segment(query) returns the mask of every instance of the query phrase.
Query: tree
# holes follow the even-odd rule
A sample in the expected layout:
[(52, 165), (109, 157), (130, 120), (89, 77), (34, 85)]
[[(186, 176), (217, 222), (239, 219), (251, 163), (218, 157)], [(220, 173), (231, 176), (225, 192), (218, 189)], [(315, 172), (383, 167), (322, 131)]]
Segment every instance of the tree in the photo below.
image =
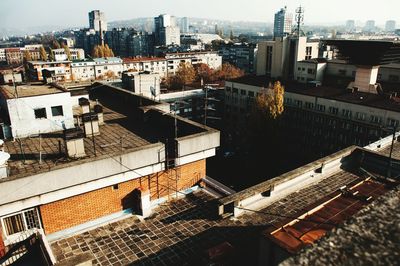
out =
[(32, 58), (31, 53), (27, 50), (25, 50), (24, 53), (23, 57), (24, 55), (24, 61), (27, 62), (32, 60)]
[(192, 65), (193, 64), (182, 62), (181, 62), (176, 73), (174, 80), (177, 85), (183, 86), (191, 83), (195, 80), (196, 74), (196, 73)]
[(63, 43), (63, 48), (65, 52), (66, 56), (67, 54), (67, 59), (70, 61), (72, 58), (70, 50), (68, 46), (64, 44)]
[(215, 79), (221, 80), (225, 80), (238, 78), (244, 76), (244, 71), (230, 64), (226, 63), (222, 65), (221, 68), (216, 71), (215, 76), (216, 76)]
[(42, 45), (39, 50), (40, 56), (40, 57), (43, 61), (47, 61), (48, 60), (48, 56), (46, 51)]
[(283, 113), (284, 109), (284, 88), (278, 80), (272, 86), (271, 83), (268, 89), (262, 89), (259, 94), (256, 98), (255, 102), (255, 106), (256, 110), (270, 118), (275, 119)]
[(52, 50), (53, 49), (49, 49), (49, 60), (51, 61), (55, 61), (55, 56)]
[(209, 65), (202, 63), (198, 64), (197, 64), (195, 68), (196, 74), (196, 79), (198, 80), (202, 80), (205, 82), (207, 82), (212, 81), (214, 72), (209, 66)]
[(53, 49), (57, 49), (61, 48), (61, 47), (58, 41), (57, 40), (53, 40), (52, 43), (52, 47)]
[(114, 54), (111, 48), (106, 44), (107, 45), (97, 45), (93, 48), (92, 55), (93, 58), (108, 57), (114, 57)]
[(234, 38), (233, 30), (231, 30), (230, 33), (230, 40), (233, 40)]

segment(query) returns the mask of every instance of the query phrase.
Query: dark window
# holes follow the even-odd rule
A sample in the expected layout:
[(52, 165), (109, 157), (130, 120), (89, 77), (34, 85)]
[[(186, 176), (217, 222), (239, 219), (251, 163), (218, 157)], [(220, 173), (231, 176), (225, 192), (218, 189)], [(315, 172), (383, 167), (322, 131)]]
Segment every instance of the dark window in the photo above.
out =
[(36, 119), (47, 118), (46, 109), (44, 108), (39, 108), (34, 110), (35, 116)]
[(245, 90), (241, 90), (241, 95), (246, 95), (246, 91)]
[(249, 98), (250, 97), (254, 97), (254, 92), (250, 91), (248, 93)]
[(119, 184), (115, 184), (114, 186), (113, 184), (113, 190), (118, 190), (119, 188)]
[(314, 70), (313, 72), (313, 69), (308, 68), (308, 70), (307, 68), (308, 74), (313, 74)]
[(52, 115), (53, 116), (63, 116), (63, 109), (61, 105), (59, 106), (55, 106), (51, 107)]

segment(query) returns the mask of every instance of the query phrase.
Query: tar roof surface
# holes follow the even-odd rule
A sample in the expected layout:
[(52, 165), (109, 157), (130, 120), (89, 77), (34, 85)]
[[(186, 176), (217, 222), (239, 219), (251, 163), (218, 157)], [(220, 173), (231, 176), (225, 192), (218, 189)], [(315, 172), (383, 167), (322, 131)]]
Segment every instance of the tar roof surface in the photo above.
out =
[(30, 84), (32, 85), (18, 85), (16, 91), (14, 87), (15, 86), (8, 85), (4, 85), (0, 87), (0, 90), (6, 99), (13, 99), (19, 97), (26, 97), (37, 96), (53, 94), (66, 92), (66, 91), (60, 88), (50, 85), (44, 85), (42, 84), (38, 85), (34, 85)]
[[(8, 163), (10, 172), (9, 177), (16, 178), (36, 174), (43, 172), (49, 171), (55, 168), (71, 166), (77, 163), (82, 163), (81, 160), (75, 160), (66, 158), (65, 154), (65, 144), (62, 132), (55, 133), (43, 134), (41, 139), (37, 137), (26, 138), (14, 141), (5, 141), (5, 151), (10, 153), (11, 157)], [(94, 154), (93, 143), (91, 138), (85, 138), (84, 141), (86, 157), (82, 159), (90, 159), (101, 158), (118, 153), (123, 153), (132, 149), (151, 144), (149, 141), (139, 136), (138, 130), (135, 123), (129, 118), (104, 106), (103, 108), (105, 125), (100, 126), (100, 135), (94, 137), (97, 157)], [(41, 142), (42, 162), (39, 163), (40, 142)]]

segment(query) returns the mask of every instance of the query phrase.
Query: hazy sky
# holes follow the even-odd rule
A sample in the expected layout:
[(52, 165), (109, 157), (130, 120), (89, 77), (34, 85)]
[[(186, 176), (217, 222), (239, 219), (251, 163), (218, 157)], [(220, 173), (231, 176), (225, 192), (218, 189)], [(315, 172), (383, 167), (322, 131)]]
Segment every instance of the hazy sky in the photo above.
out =
[(87, 14), (89, 10), (98, 9), (106, 12), (107, 21), (135, 18), (140, 17), (152, 17), (162, 13), (168, 13), (179, 17), (183, 16), (207, 18), (269, 22), (273, 22), (273, 14), (281, 7), (286, 5), (293, 14), (296, 7), (300, 4), (305, 7), (305, 24), (341, 22), (350, 19), (365, 21), (371, 19), (376, 20), (378, 24), (382, 24), (389, 19), (394, 19), (400, 23), (400, 0), (288, 0), (284, 1), (276, 0), (176, 0), (0, 0), (0, 27), (11, 27), (15, 28), (46, 25), (79, 26), (88, 24)]

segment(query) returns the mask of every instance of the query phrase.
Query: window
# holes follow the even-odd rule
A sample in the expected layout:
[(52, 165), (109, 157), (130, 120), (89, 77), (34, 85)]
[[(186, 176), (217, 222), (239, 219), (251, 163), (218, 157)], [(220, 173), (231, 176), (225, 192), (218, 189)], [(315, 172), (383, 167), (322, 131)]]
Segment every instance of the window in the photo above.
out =
[(249, 97), (253, 98), (254, 96), (254, 92), (250, 91), (249, 90), (248, 95)]
[(352, 112), (349, 110), (343, 109), (342, 112), (342, 116), (347, 118), (351, 118)]
[(37, 108), (39, 109), (34, 109), (35, 118), (38, 119), (47, 118), (46, 109), (44, 108)]
[(116, 184), (112, 186), (113, 190), (118, 190), (119, 188), (119, 184)]
[(308, 74), (314, 74), (314, 70), (310, 68), (307, 69)]
[(36, 209), (31, 209), (26, 211), (25, 211), (3, 218), (2, 221), (3, 225), (7, 236), (8, 236), (34, 228), (41, 228), (41, 225), (39, 219), (38, 213)]
[(246, 90), (240, 90), (241, 94), (242, 95), (246, 95)]
[(339, 114), (338, 113), (338, 108), (333, 107), (329, 107), (329, 113), (335, 115)]
[(238, 89), (237, 88), (233, 88), (233, 93), (237, 93), (236, 94), (238, 93)]
[(366, 115), (367, 114), (363, 113), (357, 112), (356, 115), (356, 119), (358, 120), (365, 121)]
[(317, 104), (316, 107), (317, 110), (321, 112), (325, 112), (325, 106), (320, 104)]
[(59, 106), (55, 106), (51, 107), (52, 114), (53, 118), (55, 116), (63, 116), (63, 109), (61, 105)]
[(314, 104), (310, 102), (305, 102), (305, 108), (308, 109), (313, 109), (314, 108)]
[(345, 76), (347, 71), (344, 69), (339, 69), (338, 71), (339, 75), (344, 76)]
[(392, 127), (397, 127), (399, 123), (399, 121), (391, 118), (388, 118), (387, 122), (387, 126)]
[(382, 118), (378, 116), (371, 115), (371, 123), (377, 124), (381, 124), (382, 120)]

